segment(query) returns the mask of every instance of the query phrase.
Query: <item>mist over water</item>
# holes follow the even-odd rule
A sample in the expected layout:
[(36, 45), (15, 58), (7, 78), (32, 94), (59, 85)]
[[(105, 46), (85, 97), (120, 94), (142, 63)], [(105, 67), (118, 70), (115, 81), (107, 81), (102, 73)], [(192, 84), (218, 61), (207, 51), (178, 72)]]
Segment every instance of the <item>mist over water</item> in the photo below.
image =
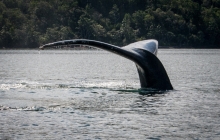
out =
[(158, 56), (165, 68), (171, 80), (174, 90), (165, 92), (159, 91), (156, 92), (146, 91), (141, 92), (139, 82), (137, 71), (134, 63), (124, 58), (104, 51), (94, 50), (46, 50), (42, 51), (34, 50), (0, 50), (0, 139), (109, 139), (201, 139), (219, 139), (220, 135), (220, 73), (220, 50), (208, 50), (204, 49), (200, 50), (188, 49), (159, 49)]

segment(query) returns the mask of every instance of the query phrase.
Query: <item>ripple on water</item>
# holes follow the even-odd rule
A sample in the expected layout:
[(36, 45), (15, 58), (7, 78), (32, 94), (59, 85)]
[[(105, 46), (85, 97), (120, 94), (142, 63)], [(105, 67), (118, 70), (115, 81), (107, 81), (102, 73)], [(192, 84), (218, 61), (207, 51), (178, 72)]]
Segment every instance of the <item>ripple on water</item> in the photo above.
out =
[(28, 139), (29, 137), (33, 139), (122, 139), (219, 139), (220, 135), (220, 115), (219, 102), (220, 98), (219, 89), (220, 85), (219, 68), (219, 50), (165, 50), (159, 50), (158, 56), (164, 65), (175, 89), (164, 93), (160, 91), (154, 91), (139, 89), (138, 75), (134, 64), (114, 55), (100, 51), (95, 53), (86, 51), (64, 51), (58, 52), (51, 50), (40, 54), (31, 52), (31, 54), (26, 53), (19, 54), (19, 52), (9, 55), (0, 55), (1, 61), (0, 65), (2, 70), (6, 75), (0, 78), (0, 139)]

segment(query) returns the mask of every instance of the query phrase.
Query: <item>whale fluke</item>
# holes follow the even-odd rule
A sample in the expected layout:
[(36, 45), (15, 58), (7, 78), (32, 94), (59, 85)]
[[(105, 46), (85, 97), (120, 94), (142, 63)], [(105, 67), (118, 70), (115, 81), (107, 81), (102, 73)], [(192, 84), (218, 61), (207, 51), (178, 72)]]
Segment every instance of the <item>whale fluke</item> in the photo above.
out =
[(116, 54), (124, 57), (134, 62), (136, 65), (138, 71), (140, 82), (141, 88), (152, 88), (158, 90), (172, 90), (173, 88), (170, 81), (168, 76), (164, 67), (160, 61), (157, 57), (158, 45), (158, 41), (153, 39), (140, 41), (133, 43), (123, 47), (120, 47), (110, 44), (94, 40), (80, 39), (75, 39), (71, 40), (65, 40), (46, 44), (38, 48), (43, 49), (49, 47), (57, 46), (74, 44), (77, 45), (86, 45), (102, 49)]

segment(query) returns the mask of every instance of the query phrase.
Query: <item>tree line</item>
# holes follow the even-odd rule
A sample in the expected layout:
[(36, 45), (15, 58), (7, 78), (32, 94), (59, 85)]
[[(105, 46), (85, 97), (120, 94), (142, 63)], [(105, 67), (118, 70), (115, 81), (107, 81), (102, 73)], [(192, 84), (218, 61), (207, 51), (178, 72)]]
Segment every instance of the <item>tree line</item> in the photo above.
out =
[(43, 44), (61, 40), (81, 38), (97, 40), (121, 46), (137, 41), (147, 39), (157, 39), (160, 46), (189, 47), (215, 47), (220, 48), (220, 0), (94, 0), (21, 0), (0, 0), (0, 48), (36, 48)]

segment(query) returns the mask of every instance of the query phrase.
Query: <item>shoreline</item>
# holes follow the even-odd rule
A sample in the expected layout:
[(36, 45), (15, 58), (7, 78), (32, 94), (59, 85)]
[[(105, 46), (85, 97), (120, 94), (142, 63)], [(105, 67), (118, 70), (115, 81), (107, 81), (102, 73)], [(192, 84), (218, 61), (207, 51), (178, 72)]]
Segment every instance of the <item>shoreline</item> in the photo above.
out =
[[(83, 47), (60, 47), (48, 48), (44, 50), (99, 50), (98, 48), (87, 46)], [(185, 47), (169, 46), (158, 46), (158, 49), (220, 49), (220, 47)], [(4, 48), (6, 47), (2, 48), (1, 46), (0, 50), (42, 50), (38, 48)]]
[[(49, 47), (45, 50), (56, 50), (54, 49), (59, 50), (98, 50), (100, 49), (92, 46), (86, 45), (69, 44), (67, 45), (59, 45), (51, 47)], [(158, 49), (220, 49), (220, 46), (216, 46), (212, 45), (208, 46), (160, 46), (159, 44)], [(42, 50), (38, 47), (29, 47), (31, 48), (26, 47), (22, 48), (23, 47), (14, 47), (8, 48), (4, 46), (0, 46), (0, 50)], [(124, 46), (120, 46), (118, 47), (122, 47)]]

